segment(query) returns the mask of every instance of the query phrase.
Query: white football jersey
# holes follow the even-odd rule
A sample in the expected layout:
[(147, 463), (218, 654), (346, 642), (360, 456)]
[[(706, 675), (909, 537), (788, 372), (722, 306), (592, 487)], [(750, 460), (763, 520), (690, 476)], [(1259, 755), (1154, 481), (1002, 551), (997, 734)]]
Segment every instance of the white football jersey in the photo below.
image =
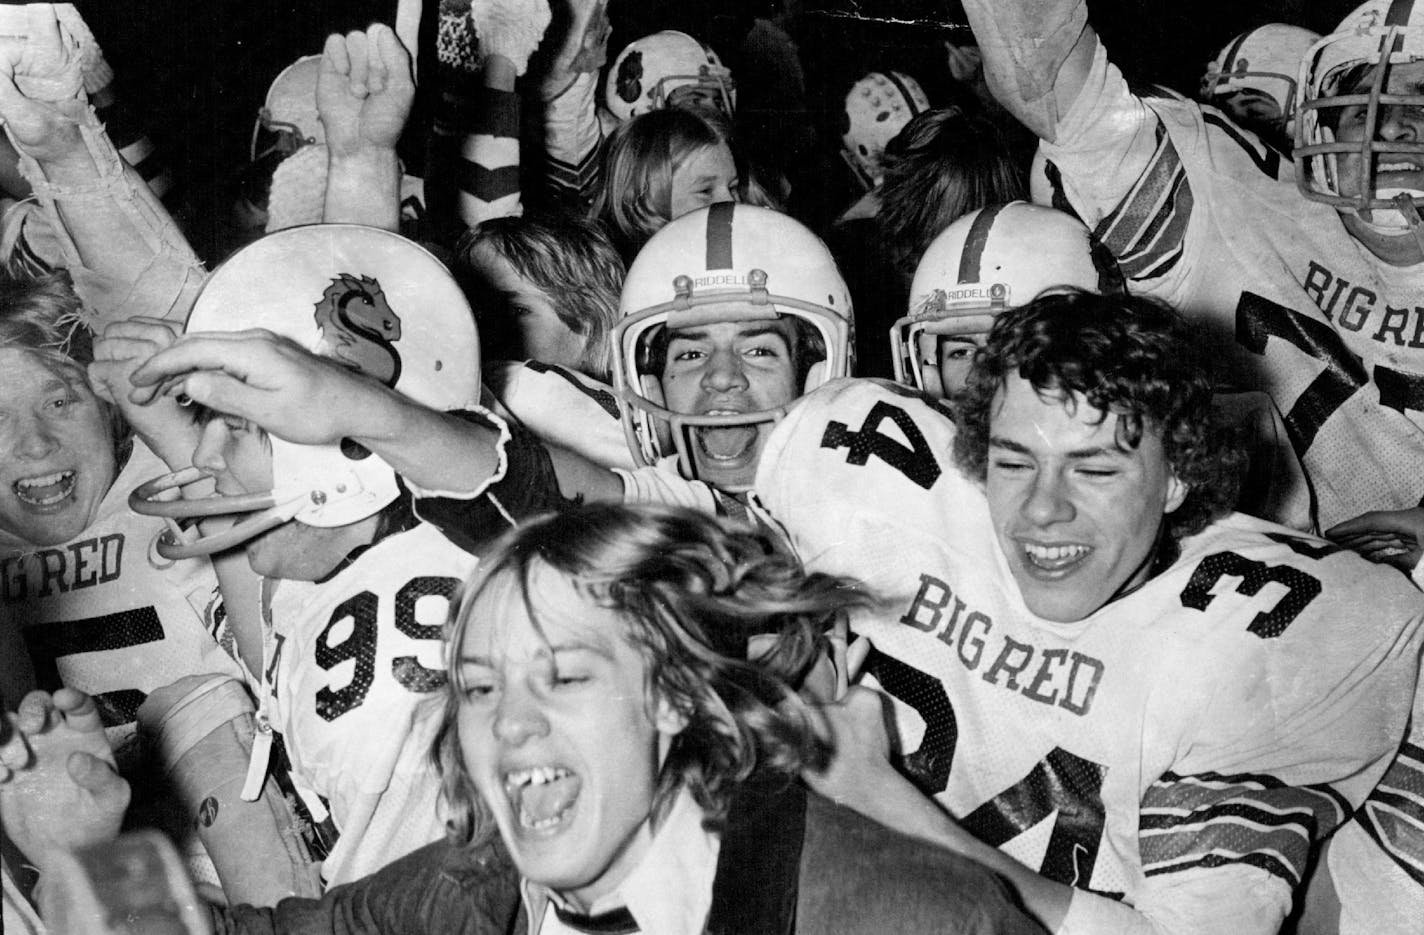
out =
[(997, 542), (982, 486), (958, 472), (951, 455), (955, 426), (940, 411), (899, 387), (847, 379), (804, 397), (772, 434), (755, 487), (811, 570), (856, 576), (885, 601), (877, 612), (853, 619), (852, 627), (874, 645), (864, 672), (894, 700), (901, 769), (973, 833), (1051, 879), (1138, 905), (1155, 899), (1185, 872), (1233, 865), (1267, 872), (1282, 881), (1281, 906), (1307, 866), (1312, 846), (1362, 801), (1385, 770), (1402, 736), (1416, 674), (1424, 601), (1396, 572), (1280, 526), (1236, 514), (1183, 541), (1179, 557), (1144, 585), (1074, 624), (1046, 621), (1028, 611)]
[(619, 402), (612, 388), (592, 378), (565, 368), (535, 361), (495, 363), (483, 376), (498, 404), (492, 407), (500, 415), (517, 419), (540, 439), (575, 452), (604, 468), (636, 468), (620, 416)]
[(476, 567), (476, 558), (452, 545), (432, 525), (420, 524), (366, 548), (328, 580), (315, 584), (281, 582), (264, 653), (264, 679), (269, 700), (265, 710), (285, 742), (294, 784), (323, 798), (340, 837), (322, 867), (329, 886), (359, 878), (438, 838), (444, 831), (437, 803), (439, 777), (427, 758), (439, 716), (445, 674), (443, 629), (452, 595)]
[(1306, 200), (1288, 177), (1282, 180), (1278, 155), (1250, 136), (1225, 131), (1221, 115), (1186, 102), (1136, 99), (1100, 48), (1084, 90), (1061, 122), (1056, 141), (1041, 148), (1060, 176), (1068, 202), (1119, 260), (1132, 288), (1158, 296), (1202, 323), (1235, 383), (1268, 392), (1281, 410), (1317, 496), (1322, 529), (1370, 510), (1412, 508), (1424, 498), (1424, 476), (1418, 469), (1424, 450), (1424, 267), (1394, 268), (1377, 259), (1346, 231), (1335, 208)]
[[(1331, 927), (1341, 935), (1417, 935), (1424, 919), (1424, 690), (1415, 695), (1411, 729), (1385, 775), (1353, 818), (1336, 832), (1311, 885), (1323, 885), (1338, 901), (1338, 921), (1334, 918), (1312, 920), (1313, 924)], [(1327, 901), (1327, 913), (1337, 911)]]
[(128, 508), (128, 494), (140, 484), (168, 470), (142, 443), (135, 442), (133, 452), (101, 504), (97, 519), (76, 540), (60, 545), (37, 548), (0, 531), (0, 613), (6, 626), (20, 625), (38, 686), (50, 690), (65, 685), (95, 696), (112, 742), (123, 745), (136, 730), (136, 711), (149, 692), (192, 673), (217, 672), (246, 681), (234, 657), (211, 566), (206, 558), (171, 561), (158, 557), (153, 544), (164, 527), (161, 518), (138, 515)]

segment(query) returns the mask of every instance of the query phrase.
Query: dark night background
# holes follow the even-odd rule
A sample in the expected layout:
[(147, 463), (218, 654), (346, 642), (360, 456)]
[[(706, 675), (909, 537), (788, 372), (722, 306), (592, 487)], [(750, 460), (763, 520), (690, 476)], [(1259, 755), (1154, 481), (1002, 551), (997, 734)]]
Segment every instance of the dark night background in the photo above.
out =
[[(279, 0), (108, 0), (96, 2), (78, 4), (119, 75), (121, 95), (144, 115), (156, 141), (164, 148), (189, 201), (187, 225), (200, 252), (210, 257), (246, 154), (253, 119), (272, 77), (298, 55), (318, 52), (327, 32), (361, 27), (374, 18), (391, 18), (394, 0), (315, 0), (301, 3)], [(753, 16), (770, 16), (785, 6), (800, 11), (791, 30), (801, 49), (810, 88), (841, 86), (831, 99), (863, 68), (896, 66), (915, 74), (935, 98), (935, 83), (944, 72), (940, 39), (967, 34), (958, 0), (714, 0), (611, 0), (610, 12), (615, 28), (611, 49), (656, 28), (679, 27), (703, 36), (717, 49), (736, 47), (727, 37), (743, 32)], [(1327, 33), (1357, 0), (1214, 0), (1090, 0), (1091, 18), (1115, 60), (1132, 78), (1161, 82), (1191, 93), (1206, 61), (1238, 31), (1266, 22), (1285, 21)], [(428, 0), (424, 26), (428, 43), (435, 0)], [(735, 57), (723, 52), (735, 71)]]

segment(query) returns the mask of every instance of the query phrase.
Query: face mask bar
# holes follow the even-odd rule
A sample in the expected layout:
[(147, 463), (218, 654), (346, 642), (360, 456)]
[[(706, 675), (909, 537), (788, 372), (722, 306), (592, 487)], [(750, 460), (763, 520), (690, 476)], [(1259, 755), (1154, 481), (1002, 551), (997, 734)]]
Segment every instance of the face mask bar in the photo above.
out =
[(729, 68), (706, 65), (695, 75), (670, 75), (659, 80), (650, 98), (653, 104), (653, 110), (668, 107), (673, 94), (689, 86), (714, 91), (724, 114), (730, 117), (735, 113), (734, 95), (735, 87)]
[[(1401, 142), (1376, 139), (1381, 111), (1383, 107), (1407, 107), (1424, 109), (1424, 95), (1395, 95), (1382, 93), (1391, 64), (1392, 48), (1402, 40), (1399, 26), (1390, 26), (1379, 43), (1380, 52), (1372, 66), (1374, 70), (1369, 90), (1300, 101), (1295, 156), (1301, 170), (1297, 172), (1297, 186), (1305, 197), (1341, 209), (1352, 209), (1358, 212), (1377, 210), (1399, 210), (1408, 218), (1411, 212), (1402, 212), (1400, 198), (1413, 203), (1407, 194), (1390, 198), (1375, 197), (1375, 158), (1385, 155), (1424, 156), (1424, 142)], [(1325, 116), (1333, 111), (1336, 124), (1347, 107), (1366, 107), (1361, 139), (1356, 142), (1338, 141)], [(1358, 195), (1342, 195), (1339, 174), (1339, 156), (1358, 155), (1359, 165), (1355, 181)], [(1337, 34), (1323, 40), (1309, 51), (1302, 74), (1307, 76), (1315, 69), (1318, 59), (1331, 43), (1352, 39)], [(1310, 142), (1312, 130), (1324, 141)]]
[[(849, 325), (820, 306), (791, 297), (769, 294), (766, 272), (754, 268), (747, 276), (747, 289), (695, 294), (692, 278), (682, 274), (674, 279), (675, 298), (626, 317), (615, 327), (613, 338), (615, 346), (613, 382), (624, 408), (623, 424), (630, 452), (640, 466), (653, 466), (663, 454), (659, 426), (666, 426), (685, 477), (698, 479), (691, 443), (696, 429), (760, 425), (782, 419), (785, 407), (731, 415), (694, 415), (671, 412), (657, 400), (649, 399), (640, 388), (643, 376), (660, 380), (661, 374), (643, 374), (637, 362), (641, 344), (658, 326), (691, 327), (710, 323), (773, 320), (785, 315), (803, 319), (818, 329), (827, 353), (823, 373), (840, 375), (848, 372), (847, 352), (853, 340)], [(753, 309), (730, 312), (719, 307), (731, 303), (747, 303)]]
[[(170, 495), (184, 487), (210, 477), (209, 473), (195, 466), (146, 481), (129, 495), (129, 507), (138, 514), (163, 517), (168, 525), (155, 544), (156, 552), (165, 559), (176, 560), (205, 556), (235, 547), (290, 520), (322, 495), (320, 491), (295, 490), (195, 499), (182, 499)], [(219, 533), (197, 536), (180, 526), (176, 520), (250, 513), (259, 514)]]

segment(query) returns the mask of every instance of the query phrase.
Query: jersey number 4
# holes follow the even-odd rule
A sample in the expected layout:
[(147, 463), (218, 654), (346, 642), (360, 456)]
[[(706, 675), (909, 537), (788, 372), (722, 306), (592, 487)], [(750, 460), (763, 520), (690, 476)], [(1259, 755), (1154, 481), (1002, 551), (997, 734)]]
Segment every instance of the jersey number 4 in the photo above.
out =
[[(961, 818), (963, 827), (980, 840), (997, 848), (1051, 817), (1053, 823), (1038, 870), (1046, 877), (1078, 888), (1088, 888), (1105, 825), (1105, 808), (1100, 794), (1107, 768), (1056, 746), (1019, 780)], [(957, 716), (943, 685), (936, 677), (872, 648), (865, 667), (886, 692), (917, 711), (926, 728), (919, 749), (900, 758), (900, 770), (923, 792), (932, 796), (946, 790), (958, 737)]]
[[(341, 663), (354, 661), (354, 669), (350, 680), (342, 688), (322, 687), (316, 694), (316, 711), (323, 719), (330, 722), (362, 704), (375, 679), (376, 650), (379, 632), (379, 597), (371, 591), (361, 591), (351, 596), (336, 607), (316, 642), (315, 661), (320, 668), (329, 671)], [(456, 578), (422, 575), (411, 580), (396, 593), (394, 612), (396, 630), (413, 640), (441, 641), (444, 614), (427, 615), (427, 619), (438, 618), (436, 622), (422, 623), (417, 619), (416, 607), (421, 598), (438, 595), (447, 603), (460, 583)], [(443, 670), (423, 667), (413, 655), (397, 657), (391, 662), (392, 678), (405, 689), (414, 693), (427, 693), (440, 687), (446, 682)], [(334, 645), (331, 641), (334, 631), (345, 621), (350, 621), (350, 633)]]
[[(923, 489), (929, 490), (942, 473), (922, 432), (903, 408), (878, 400), (868, 412), (859, 430), (851, 431), (845, 423), (833, 421), (828, 423), (821, 442), (821, 448), (848, 448), (847, 463), (864, 467), (872, 455), (894, 468)], [(887, 419), (893, 423), (909, 443), (905, 444), (880, 431), (880, 426)]]

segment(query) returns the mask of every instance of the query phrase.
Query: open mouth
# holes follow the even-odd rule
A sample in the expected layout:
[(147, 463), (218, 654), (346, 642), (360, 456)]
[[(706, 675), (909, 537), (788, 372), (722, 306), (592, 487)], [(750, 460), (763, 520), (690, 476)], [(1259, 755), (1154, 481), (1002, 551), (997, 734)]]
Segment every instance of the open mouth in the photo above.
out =
[(1030, 570), (1047, 577), (1059, 577), (1069, 574), (1091, 554), (1092, 550), (1089, 546), (1078, 544), (1065, 544), (1047, 545), (1023, 541), (1022, 548), (1026, 563)]
[(521, 828), (533, 831), (546, 831), (557, 827), (568, 819), (574, 810), (581, 787), (581, 780), (569, 770), (555, 766), (537, 766), (504, 773), (504, 790)]
[(37, 507), (49, 507), (59, 504), (72, 494), (75, 486), (75, 471), (67, 470), (44, 475), (17, 480), (12, 486), (16, 496), (22, 503)]
[[(708, 458), (715, 461), (733, 461), (743, 457), (754, 447), (758, 434), (757, 425), (738, 425), (725, 427), (700, 427), (695, 430), (699, 447)], [(737, 410), (711, 410), (706, 415), (741, 415)]]

